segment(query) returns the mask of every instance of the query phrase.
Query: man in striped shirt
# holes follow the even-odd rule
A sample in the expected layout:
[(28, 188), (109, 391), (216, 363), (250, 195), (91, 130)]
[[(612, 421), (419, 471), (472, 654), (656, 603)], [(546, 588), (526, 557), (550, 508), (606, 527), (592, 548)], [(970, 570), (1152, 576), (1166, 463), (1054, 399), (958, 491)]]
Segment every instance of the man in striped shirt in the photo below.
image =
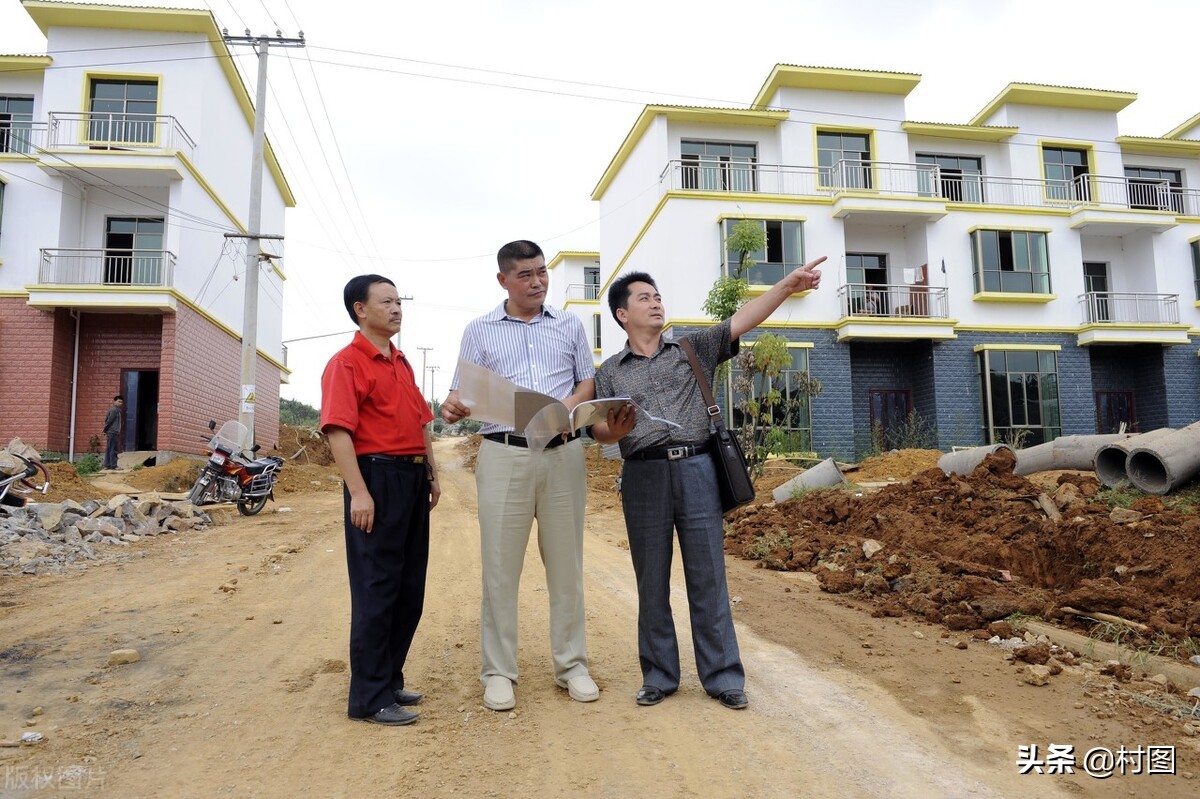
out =
[[(537, 518), (539, 550), (545, 567), (550, 606), (550, 632), (555, 680), (575, 701), (590, 702), (599, 698), (599, 690), (589, 675), (586, 648), (582, 564), (586, 471), (582, 446), (577, 436), (556, 438), (535, 458), (524, 439), (509, 426), (485, 423), (476, 466), (482, 569), (481, 638), (484, 705), (496, 711), (515, 707), (513, 685), (517, 680), (517, 596), (522, 567), (533, 520)], [(460, 358), (498, 373), (520, 386), (560, 399), (569, 409), (594, 397), (595, 382), (591, 348), (581, 321), (574, 315), (545, 304), (549, 276), (543, 252), (536, 243), (521, 240), (504, 245), (498, 253), (498, 280), (509, 296), (495, 310), (470, 322), (462, 336)], [(459, 400), (457, 372), (442, 408), (443, 419), (455, 424), (471, 413)]]

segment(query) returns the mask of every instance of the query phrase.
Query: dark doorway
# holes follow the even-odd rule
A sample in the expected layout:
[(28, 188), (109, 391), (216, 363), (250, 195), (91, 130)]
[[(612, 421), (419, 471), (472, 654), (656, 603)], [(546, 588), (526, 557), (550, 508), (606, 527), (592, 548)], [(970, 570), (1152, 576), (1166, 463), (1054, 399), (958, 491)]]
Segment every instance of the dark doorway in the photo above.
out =
[(912, 391), (905, 389), (869, 389), (870, 420), (872, 443), (876, 449), (885, 450), (893, 448), (897, 429), (907, 423), (912, 406)]
[(1119, 432), (1121, 423), (1125, 423), (1125, 432), (1138, 432), (1134, 394), (1132, 391), (1096, 391), (1095, 395), (1096, 399), (1096, 430), (1098, 434), (1107, 434)]
[(159, 370), (122, 370), (122, 393), (125, 398), (125, 421), (123, 451), (145, 451), (157, 449), (157, 433), (159, 382)]

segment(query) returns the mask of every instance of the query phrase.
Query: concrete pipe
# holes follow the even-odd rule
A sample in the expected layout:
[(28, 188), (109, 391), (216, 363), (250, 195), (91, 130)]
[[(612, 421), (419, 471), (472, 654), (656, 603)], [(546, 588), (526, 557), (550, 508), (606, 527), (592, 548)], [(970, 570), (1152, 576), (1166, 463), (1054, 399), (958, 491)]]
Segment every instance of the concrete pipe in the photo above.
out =
[(1172, 428), (1160, 428), (1150, 432), (1134, 436), (1122, 442), (1116, 442), (1103, 446), (1096, 452), (1093, 465), (1098, 480), (1105, 486), (1111, 488), (1128, 483), (1127, 463), (1129, 454), (1134, 448), (1160, 439), (1177, 431)]
[(774, 489), (772, 495), (777, 503), (791, 498), (794, 492), (800, 490), (828, 487), (846, 483), (845, 479), (833, 458), (828, 458)]
[(1177, 431), (1172, 435), (1149, 442), (1138, 441), (1137, 446), (1130, 449), (1127, 465), (1128, 477), (1138, 489), (1154, 495), (1163, 495), (1192, 479), (1200, 470), (1200, 422)]
[(1002, 443), (998, 443), (945, 454), (939, 460), (937, 465), (946, 475), (957, 474), (968, 475), (985, 460), (989, 454), (1002, 450), (1012, 452), (1011, 447)]
[(1132, 434), (1098, 434), (1062, 436), (1044, 444), (1016, 451), (1016, 463), (1013, 474), (1023, 475), (1052, 470), (1093, 470), (1097, 451), (1107, 445), (1129, 439)]

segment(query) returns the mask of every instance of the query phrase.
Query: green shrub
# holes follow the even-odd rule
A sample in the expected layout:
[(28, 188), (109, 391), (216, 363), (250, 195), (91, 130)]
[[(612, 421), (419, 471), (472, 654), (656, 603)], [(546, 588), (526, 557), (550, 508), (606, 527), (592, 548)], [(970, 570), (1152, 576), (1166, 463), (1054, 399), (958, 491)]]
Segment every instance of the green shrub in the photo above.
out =
[(82, 455), (75, 461), (74, 465), (78, 474), (83, 477), (96, 473), (101, 470), (102, 464), (100, 458), (96, 453), (88, 453)]

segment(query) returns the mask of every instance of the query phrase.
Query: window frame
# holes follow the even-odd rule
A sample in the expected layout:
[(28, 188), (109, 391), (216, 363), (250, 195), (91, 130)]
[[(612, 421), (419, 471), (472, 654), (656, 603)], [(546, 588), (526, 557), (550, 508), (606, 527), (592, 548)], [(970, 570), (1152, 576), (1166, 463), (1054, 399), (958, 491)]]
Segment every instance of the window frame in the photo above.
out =
[[(1002, 443), (1025, 447), (1050, 441), (1062, 435), (1062, 416), (1058, 350), (1050, 348), (1026, 348), (998, 345), (981, 348), (977, 354), (977, 381), (981, 394), (984, 441), (989, 444)], [(1014, 412), (1014, 374), (1023, 376), (1020, 380), (1022, 408), (1020, 414)], [(1004, 374), (1004, 386), (993, 385), (993, 375)], [(1034, 358), (1036, 368), (1032, 371), (1022, 367), (1030, 358)], [(1037, 398), (1030, 399), (1031, 375), (1036, 386)], [(995, 367), (997, 358), (1003, 358), (1002, 370)], [(1000, 418), (1004, 424), (997, 424), (998, 411), (1002, 411)], [(1034, 414), (1038, 417), (1036, 423), (1029, 421)], [(1037, 414), (1030, 413), (1034, 406)]]
[[(1047, 231), (981, 227), (969, 231), (975, 293), (1000, 293), (1049, 295), (1053, 293)], [(1015, 277), (1004, 280), (1005, 275), (1029, 275), (1028, 288), (1014, 288)], [(989, 234), (995, 234), (995, 248), (989, 247)], [(994, 255), (996, 267), (988, 267), (987, 262)], [(993, 283), (987, 279), (990, 274), (998, 275)], [(1019, 242), (1024, 242), (1023, 254), (1019, 246)], [(1042, 262), (1035, 268), (1034, 260)], [(1009, 245), (1003, 247), (1006, 236)]]
[[(1093, 194), (1089, 181), (1079, 182), (1077, 191), (1075, 181), (1081, 176), (1094, 174), (1092, 147), (1068, 142), (1041, 142), (1040, 152), (1046, 199), (1052, 202), (1088, 202)], [(1069, 164), (1062, 160), (1055, 162), (1047, 160), (1048, 153), (1069, 153), (1082, 154), (1083, 164)], [(1064, 169), (1071, 167), (1071, 177), (1051, 177), (1051, 169), (1056, 167)]]
[[(9, 153), (28, 154), (31, 148), (30, 136), (34, 117), (33, 113), (37, 98), (31, 95), (0, 94), (0, 116), (7, 117), (0, 120), (0, 154)], [(14, 101), (29, 102), (29, 111), (17, 113), (10, 110), (10, 105)], [(26, 131), (26, 138), (22, 147), (20, 138), (13, 139), (13, 131)], [(11, 144), (15, 141), (17, 146)]]
[[(83, 103), (85, 120), (81, 126), (80, 135), (83, 142), (100, 145), (157, 145), (159, 141), (158, 117), (162, 116), (163, 80), (161, 75), (128, 73), (89, 72), (85, 76)], [(118, 111), (96, 111), (95, 106), (97, 100), (112, 100), (116, 98), (96, 98), (96, 86), (103, 83), (122, 83), (126, 87), (121, 101), (122, 109)], [(128, 95), (129, 85), (154, 85), (154, 109), (152, 113), (128, 110), (130, 103), (149, 103), (144, 99), (130, 99)], [(127, 132), (132, 129), (134, 136), (113, 134), (118, 129)], [(107, 120), (95, 118), (109, 116)]]
[[(685, 190), (738, 192), (758, 192), (757, 166), (758, 162), (758, 142), (745, 142), (702, 139), (680, 139), (681, 188)], [(743, 153), (735, 155), (735, 148), (749, 148), (750, 155)], [(709, 185), (711, 177), (719, 176), (719, 185)], [(690, 147), (700, 147), (702, 152), (685, 152)]]
[(1200, 238), (1188, 242), (1191, 251), (1196, 301), (1200, 303)]
[[(782, 426), (775, 423), (774, 417), (770, 427), (781, 427), (793, 443), (799, 442), (791, 452), (812, 451), (813, 430), (812, 417), (812, 396), (805, 392), (798, 392), (800, 405), (786, 421), (797, 421), (803, 424)], [(807, 342), (788, 342), (788, 349), (792, 357), (793, 368), (783, 370), (772, 385), (782, 381), (781, 391), (785, 399), (781, 408), (774, 409), (775, 414), (788, 414), (787, 406), (792, 392), (792, 375), (811, 372), (810, 350), (814, 348)], [(742, 412), (737, 408), (741, 395), (733, 389), (740, 371), (736, 357), (730, 364), (729, 375), (726, 388), (726, 424), (732, 429), (742, 427)], [(743, 338), (740, 344), (743, 350), (753, 347), (757, 338), (750, 340)], [(800, 368), (796, 366), (798, 353), (802, 362)]]
[[(760, 224), (767, 234), (767, 241), (763, 249), (756, 252), (753, 264), (745, 268), (742, 275), (751, 286), (772, 286), (789, 272), (804, 264), (804, 219), (795, 219), (763, 217), (749, 219)], [(732, 233), (733, 227), (746, 219), (740, 217), (727, 217), (719, 219), (723, 274), (730, 277), (741, 268), (738, 262), (738, 254), (730, 250), (726, 245)], [(778, 230), (777, 237), (773, 239), (772, 230)], [(780, 256), (776, 261), (771, 259), (773, 254)]]
[[(939, 173), (937, 191), (939, 196), (950, 202), (984, 203), (983, 157), (951, 153), (917, 152), (915, 156), (915, 163), (932, 165), (938, 167)], [(961, 169), (961, 161), (974, 161), (977, 168), (974, 172), (965, 171)], [(951, 167), (943, 165), (943, 161), (960, 162), (960, 167)]]
[[(814, 131), (818, 180), (818, 185), (827, 188), (858, 190), (871, 190), (874, 184), (872, 169), (874, 146), (874, 130), (830, 127), (815, 127)], [(832, 180), (833, 167), (842, 160), (862, 162), (863, 166), (851, 169), (849, 173), (851, 185), (835, 186)], [(860, 137), (865, 140), (865, 150), (847, 150), (844, 141), (847, 136)], [(841, 141), (837, 150), (822, 146), (821, 136), (837, 136)], [(831, 163), (823, 163), (828, 160), (823, 154), (837, 152), (841, 156), (833, 159)], [(845, 158), (848, 152), (866, 156), (855, 159)]]

